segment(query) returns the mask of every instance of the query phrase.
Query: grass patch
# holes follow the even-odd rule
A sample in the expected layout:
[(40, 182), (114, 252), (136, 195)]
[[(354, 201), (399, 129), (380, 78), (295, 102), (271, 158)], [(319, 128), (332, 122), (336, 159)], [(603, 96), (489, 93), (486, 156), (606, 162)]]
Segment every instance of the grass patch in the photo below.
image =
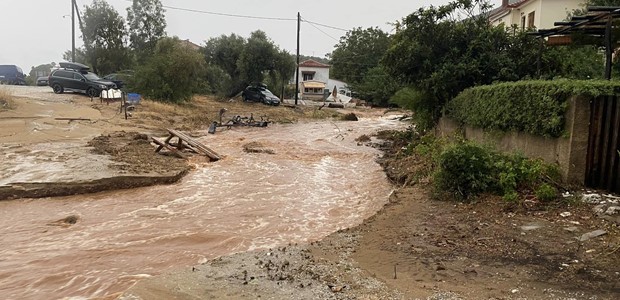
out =
[(10, 93), (8, 89), (2, 88), (0, 88), (0, 110), (6, 110), (15, 109), (16, 105), (15, 103), (14, 96)]

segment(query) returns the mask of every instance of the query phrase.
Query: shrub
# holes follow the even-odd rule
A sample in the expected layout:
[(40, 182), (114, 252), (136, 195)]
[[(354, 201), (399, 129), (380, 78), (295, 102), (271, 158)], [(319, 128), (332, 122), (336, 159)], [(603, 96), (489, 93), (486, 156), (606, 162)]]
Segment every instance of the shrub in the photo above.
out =
[(401, 107), (408, 109), (414, 112), (413, 119), (419, 131), (424, 132), (431, 128), (435, 125), (435, 121), (439, 115), (434, 104), (434, 97), (428, 93), (425, 93), (410, 87), (406, 87), (395, 93), (390, 99), (390, 103), (394, 103)]
[(492, 156), (489, 150), (483, 148), (472, 143), (463, 143), (449, 148), (440, 155), (438, 165), (439, 169), (434, 178), (434, 183), (436, 190), (441, 193), (446, 192), (451, 194), (460, 200), (467, 199), (472, 195), (476, 195), (482, 192), (488, 191), (493, 185), (493, 173)]
[(542, 201), (544, 202), (548, 202), (553, 200), (557, 198), (558, 192), (556, 188), (546, 183), (542, 183), (544, 184), (539, 185), (535, 192), (537, 198)]
[(547, 137), (559, 137), (563, 135), (567, 105), (567, 100), (572, 96), (582, 96), (593, 98), (604, 95), (620, 95), (620, 82), (600, 80), (556, 80), (552, 81), (532, 80), (496, 84), (476, 87), (468, 89), (462, 92), (446, 105), (446, 114), (450, 117), (465, 124), (481, 128), (505, 131), (520, 131)]
[(505, 155), (474, 144), (470, 142), (456, 144), (440, 154), (438, 160), (438, 169), (435, 173), (434, 179), (435, 191), (441, 193), (448, 193), (454, 196), (458, 200), (464, 200), (468, 198), (485, 192), (498, 194), (508, 201), (517, 201), (521, 193), (531, 191), (536, 188), (536, 196), (543, 201), (553, 200), (558, 191), (542, 182), (544, 177), (555, 178), (558, 170), (540, 160), (529, 159), (520, 154)]
[(154, 54), (148, 58), (145, 64), (137, 68), (133, 83), (136, 90), (141, 93), (146, 97), (155, 100), (170, 102), (181, 102), (190, 99), (195, 91), (199, 89), (206, 89), (197, 78), (200, 78), (204, 70), (204, 60), (200, 53), (182, 44), (179, 39), (175, 38), (163, 38), (158, 41)]

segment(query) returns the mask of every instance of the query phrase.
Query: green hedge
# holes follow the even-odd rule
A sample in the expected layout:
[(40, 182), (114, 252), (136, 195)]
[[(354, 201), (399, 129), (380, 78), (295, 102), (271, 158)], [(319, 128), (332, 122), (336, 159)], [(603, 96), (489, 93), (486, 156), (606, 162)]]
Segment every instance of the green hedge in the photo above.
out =
[(506, 131), (519, 131), (547, 137), (560, 137), (563, 133), (568, 99), (573, 95), (593, 98), (604, 95), (620, 95), (620, 82), (616, 81), (596, 80), (571, 80), (564, 79), (548, 81), (538, 80), (502, 83), (471, 88), (464, 91), (447, 104), (446, 113), (449, 117), (467, 125), (487, 129)]

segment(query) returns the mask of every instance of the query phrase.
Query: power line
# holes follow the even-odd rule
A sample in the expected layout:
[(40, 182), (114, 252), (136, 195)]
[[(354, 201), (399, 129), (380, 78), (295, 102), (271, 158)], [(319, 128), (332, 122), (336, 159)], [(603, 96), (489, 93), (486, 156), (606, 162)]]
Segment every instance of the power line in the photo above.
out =
[[(224, 13), (209, 11), (194, 9), (185, 8), (162, 5), (162, 7), (167, 9), (183, 11), (190, 12), (205, 14), (221, 16), (230, 17), (242, 18), (253, 19), (269, 20), (282, 21), (297, 21), (297, 19), (293, 18), (268, 17), (258, 16), (244, 15)], [(125, 0), (129, 2), (133, 2), (133, 0)]]
[(323, 24), (311, 21), (304, 19), (304, 22), (310, 23), (310, 24), (319, 26), (332, 29), (348, 32), (349, 30), (333, 26)]
[(308, 20), (303, 19), (301, 20), (309, 24), (316, 29), (325, 35), (334, 40), (337, 42), (339, 42), (339, 39), (337, 39), (327, 33), (316, 26), (311, 22), (306, 21)]

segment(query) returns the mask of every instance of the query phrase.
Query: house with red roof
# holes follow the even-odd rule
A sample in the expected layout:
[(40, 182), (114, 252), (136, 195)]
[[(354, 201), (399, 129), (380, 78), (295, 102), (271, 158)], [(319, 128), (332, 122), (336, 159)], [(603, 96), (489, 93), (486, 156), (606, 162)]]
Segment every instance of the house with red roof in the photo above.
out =
[(300, 94), (302, 99), (323, 101), (327, 95), (332, 92), (334, 88), (339, 92), (347, 89), (346, 83), (336, 80), (330, 79), (330, 70), (331, 66), (311, 59), (299, 63), (299, 68)]
[(568, 14), (573, 12), (574, 10), (583, 8), (585, 4), (586, 0), (502, 0), (502, 5), (489, 13), (489, 20), (492, 25), (502, 25), (509, 27), (516, 25), (519, 29), (524, 30), (531, 28), (537, 28), (542, 29), (554, 27), (554, 22), (561, 21), (567, 18)]

